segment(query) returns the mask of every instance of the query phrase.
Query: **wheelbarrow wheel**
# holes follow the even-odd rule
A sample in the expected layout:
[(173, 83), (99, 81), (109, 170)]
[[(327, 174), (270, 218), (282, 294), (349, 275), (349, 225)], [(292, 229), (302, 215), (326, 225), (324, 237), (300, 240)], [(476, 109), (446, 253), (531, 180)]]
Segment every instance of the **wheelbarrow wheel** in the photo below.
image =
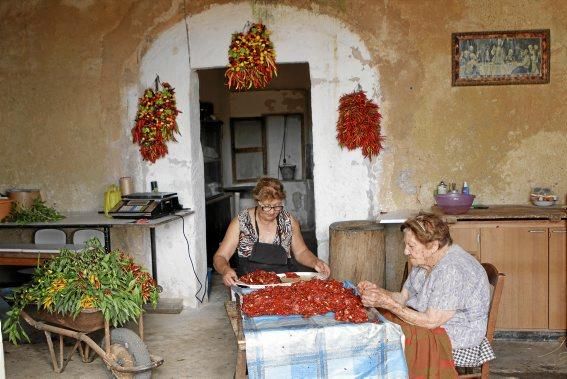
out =
[[(130, 330), (125, 328), (116, 328), (111, 330), (111, 339), (110, 354), (112, 359), (120, 366), (125, 367), (146, 366), (151, 363), (150, 355), (146, 345), (137, 334)], [(112, 376), (121, 379), (147, 379), (151, 378), (151, 370), (138, 373), (123, 373), (115, 370), (111, 370)], [(104, 349), (104, 338), (101, 347)]]

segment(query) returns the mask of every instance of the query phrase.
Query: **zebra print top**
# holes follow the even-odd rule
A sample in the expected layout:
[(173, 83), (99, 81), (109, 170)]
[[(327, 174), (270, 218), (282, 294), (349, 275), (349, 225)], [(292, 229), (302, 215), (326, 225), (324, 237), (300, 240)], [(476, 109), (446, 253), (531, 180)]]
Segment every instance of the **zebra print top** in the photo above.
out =
[[(238, 256), (246, 258), (250, 256), (254, 243), (258, 241), (258, 237), (255, 227), (254, 221), (250, 216), (249, 209), (244, 209), (238, 214), (239, 228), (240, 232), (237, 250)], [(279, 233), (277, 232), (272, 243), (275, 244), (281, 245), (287, 253), (289, 258), (291, 258), (290, 249), (291, 249), (292, 231), (291, 215), (286, 210), (282, 210), (277, 217), (277, 226)]]

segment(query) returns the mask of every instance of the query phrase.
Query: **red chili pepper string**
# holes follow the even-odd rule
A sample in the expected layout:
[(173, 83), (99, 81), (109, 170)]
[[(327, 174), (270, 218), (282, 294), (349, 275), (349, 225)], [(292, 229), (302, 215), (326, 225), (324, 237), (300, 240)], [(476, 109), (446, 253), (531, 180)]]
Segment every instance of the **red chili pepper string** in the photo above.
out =
[(367, 98), (365, 91), (355, 91), (341, 97), (339, 103), (339, 118), (337, 124), (337, 139), (341, 147), (345, 147), (349, 150), (353, 150), (357, 148), (361, 148), (363, 156), (371, 159), (379, 154), (383, 147), (384, 138), (380, 133), (380, 124), (381, 116), (378, 105)]
[(168, 149), (166, 143), (170, 141), (176, 142), (175, 133), (179, 134), (179, 130), (176, 118), (181, 111), (176, 108), (175, 92), (169, 83), (161, 83), (162, 89), (155, 91), (149, 88), (144, 91), (144, 96), (139, 99), (135, 125), (132, 129), (133, 142), (138, 143), (143, 160), (149, 161), (152, 163), (168, 154)]
[(234, 33), (232, 36), (232, 41), (228, 51), (229, 63), (228, 67), (224, 74), (227, 79), (227, 85), (229, 89), (242, 90), (254, 88), (265, 88), (269, 83), (273, 77), (277, 76), (277, 68), (275, 62), (276, 54), (269, 36), (270, 33), (263, 23), (256, 23), (251, 25), (246, 33)]

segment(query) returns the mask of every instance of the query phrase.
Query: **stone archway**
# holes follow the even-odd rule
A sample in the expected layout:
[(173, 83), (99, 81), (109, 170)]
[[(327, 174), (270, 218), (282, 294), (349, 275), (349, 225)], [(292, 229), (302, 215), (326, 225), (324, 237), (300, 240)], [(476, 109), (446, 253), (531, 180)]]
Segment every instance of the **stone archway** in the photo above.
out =
[[(265, 10), (277, 54), (277, 61), (281, 63), (308, 62), (310, 71), (313, 138), (314, 182), (318, 250), (320, 258), (328, 260), (328, 227), (332, 222), (353, 219), (367, 219), (373, 216), (372, 211), (377, 192), (375, 174), (380, 171), (380, 159), (370, 162), (364, 159), (359, 151), (350, 152), (340, 149), (336, 141), (335, 127), (338, 116), (336, 110), (340, 96), (351, 91), (359, 84), (374, 99), (380, 98), (379, 75), (370, 64), (369, 52), (360, 38), (339, 21), (327, 16), (286, 6), (266, 6)], [(175, 79), (179, 104), (189, 104), (190, 110), (180, 116), (179, 123), (186, 126), (178, 143), (172, 147), (168, 158), (149, 168), (142, 175), (148, 177), (162, 177), (165, 185), (170, 184), (196, 213), (188, 222), (190, 246), (194, 260), (199, 277), (203, 278), (205, 272), (204, 223), (198, 220), (204, 220), (203, 161), (199, 140), (198, 82), (195, 70), (226, 66), (227, 60), (226, 53), (231, 34), (256, 18), (249, 3), (214, 5), (200, 14), (188, 17), (189, 45), (188, 50), (185, 23), (180, 22), (156, 39), (141, 61), (140, 83), (151, 83), (157, 71)], [(160, 233), (157, 241), (172, 252), (158, 258), (161, 281), (167, 293), (184, 296), (186, 305), (196, 304), (193, 297), (198, 285), (192, 273), (187, 271), (187, 254), (181, 253), (186, 242), (173, 230)], [(129, 102), (133, 104), (129, 109), (135, 109), (135, 96), (129, 95)]]

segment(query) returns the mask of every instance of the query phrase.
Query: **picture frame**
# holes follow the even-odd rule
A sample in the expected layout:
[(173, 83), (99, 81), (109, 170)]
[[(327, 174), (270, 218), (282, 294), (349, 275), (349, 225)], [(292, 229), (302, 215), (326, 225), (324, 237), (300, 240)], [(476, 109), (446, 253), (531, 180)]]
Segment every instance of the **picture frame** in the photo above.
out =
[(495, 85), (520, 84), (544, 84), (550, 82), (550, 29), (540, 30), (494, 31), (452, 33), (452, 86)]

